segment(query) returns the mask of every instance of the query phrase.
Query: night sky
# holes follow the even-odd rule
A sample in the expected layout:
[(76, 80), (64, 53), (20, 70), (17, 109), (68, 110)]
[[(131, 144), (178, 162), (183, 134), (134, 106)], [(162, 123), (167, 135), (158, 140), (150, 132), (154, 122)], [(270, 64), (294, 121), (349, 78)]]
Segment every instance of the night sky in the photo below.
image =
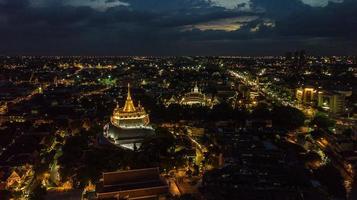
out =
[(0, 0), (0, 54), (7, 55), (282, 55), (286, 52), (304, 49), (311, 54), (338, 55), (357, 55), (357, 0)]

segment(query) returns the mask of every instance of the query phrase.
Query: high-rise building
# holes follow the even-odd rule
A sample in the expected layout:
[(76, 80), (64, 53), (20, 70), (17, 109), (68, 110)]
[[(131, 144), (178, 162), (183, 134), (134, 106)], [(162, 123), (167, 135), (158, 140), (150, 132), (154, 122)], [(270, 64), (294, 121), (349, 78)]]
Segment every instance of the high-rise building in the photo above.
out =
[(308, 105), (312, 105), (316, 102), (317, 94), (317, 90), (311, 87), (305, 87), (303, 88), (298, 88), (296, 91), (296, 98), (300, 104)]
[(321, 91), (319, 92), (318, 93), (318, 106), (331, 113), (336, 114), (343, 113), (345, 110), (345, 95), (335, 92)]

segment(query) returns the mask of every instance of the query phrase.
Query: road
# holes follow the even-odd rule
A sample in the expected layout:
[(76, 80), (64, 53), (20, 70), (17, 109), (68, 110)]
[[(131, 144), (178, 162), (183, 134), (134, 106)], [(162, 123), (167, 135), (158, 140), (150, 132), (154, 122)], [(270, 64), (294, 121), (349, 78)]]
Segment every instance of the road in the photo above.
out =
[[(303, 107), (298, 105), (294, 102), (282, 98), (277, 94), (272, 91), (270, 91), (265, 88), (261, 88), (259, 84), (255, 81), (250, 79), (249, 76), (243, 73), (236, 72), (232, 70), (228, 70), (229, 74), (240, 82), (247, 86), (252, 88), (257, 91), (263, 96), (267, 99), (278, 103), (283, 105), (288, 106), (294, 107), (304, 112), (308, 110)], [(333, 165), (339, 170), (345, 181), (345, 187), (347, 191), (349, 200), (357, 200), (357, 183), (354, 179), (354, 175), (347, 172), (345, 168), (341, 164), (341, 163), (337, 161), (336, 156), (329, 154), (328, 156), (332, 161)], [(354, 124), (350, 120), (339, 117), (330, 117), (333, 119), (339, 122), (340, 120), (342, 124)], [(326, 154), (324, 145), (320, 145), (321, 150)], [(348, 126), (343, 126), (343, 129), (350, 127)], [(295, 142), (291, 140), (289, 141), (295, 143)], [(338, 130), (341, 131), (343, 130)]]
[(300, 107), (293, 102), (291, 102), (281, 97), (273, 91), (271, 91), (265, 88), (260, 86), (259, 83), (254, 80), (252, 80), (246, 75), (243, 74), (245, 73), (239, 73), (232, 70), (228, 70), (229, 74), (237, 79), (244, 84), (255, 90), (261, 95), (265, 97), (265, 98), (269, 100), (285, 106), (289, 106), (297, 108), (301, 110), (301, 107)]

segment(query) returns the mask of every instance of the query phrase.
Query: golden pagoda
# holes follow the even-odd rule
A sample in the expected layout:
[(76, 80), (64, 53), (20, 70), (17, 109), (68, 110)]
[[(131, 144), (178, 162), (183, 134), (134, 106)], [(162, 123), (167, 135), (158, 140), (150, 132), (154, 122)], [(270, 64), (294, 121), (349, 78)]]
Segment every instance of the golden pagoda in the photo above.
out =
[(149, 123), (149, 116), (146, 112), (144, 108), (139, 103), (137, 107), (135, 107), (134, 103), (131, 97), (130, 88), (130, 84), (128, 84), (128, 89), (127, 98), (125, 104), (123, 108), (120, 108), (118, 104), (117, 105), (113, 112), (113, 114), (111, 118), (111, 123), (115, 126), (122, 128), (139, 128), (147, 126)]
[(130, 88), (130, 84), (128, 84), (128, 88), (127, 97), (123, 108), (117, 104), (110, 119), (110, 123), (106, 124), (104, 127), (104, 136), (111, 142), (122, 147), (130, 149), (134, 149), (140, 146), (142, 141), (145, 137), (154, 133), (154, 129), (149, 125), (150, 120), (148, 115), (143, 107), (139, 103), (136, 108), (131, 96)]

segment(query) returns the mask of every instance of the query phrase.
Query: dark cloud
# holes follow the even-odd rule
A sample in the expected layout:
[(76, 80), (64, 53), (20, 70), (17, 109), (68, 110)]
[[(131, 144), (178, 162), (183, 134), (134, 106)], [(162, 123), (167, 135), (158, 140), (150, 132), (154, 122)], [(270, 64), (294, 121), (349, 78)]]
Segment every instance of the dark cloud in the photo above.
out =
[(121, 1), (124, 2), (129, 3), (131, 7), (136, 10), (140, 10), (164, 13), (180, 12), (184, 13), (188, 11), (205, 11), (205, 9), (212, 9), (212, 7), (210, 3), (204, 0), (151, 0), (125, 0)]
[[(158, 55), (177, 54), (181, 55), (194, 54), (212, 54), (216, 55), (229, 54), (281, 54), (286, 51), (302, 48), (318, 53), (319, 49), (323, 53), (332, 54), (342, 52), (351, 54), (357, 51), (352, 48), (346, 48), (347, 42), (356, 43), (357, 39), (357, 2), (353, 0), (346, 0), (342, 3), (331, 3), (325, 7), (312, 7), (299, 0), (251, 0), (248, 10), (245, 4), (232, 9), (212, 5), (210, 1), (200, 0), (91, 0), (93, 5), (86, 3), (81, 4), (81, 0), (70, 1), (50, 0), (34, 4), (27, 0), (0, 0), (0, 53), (5, 54), (89, 54), (132, 55), (139, 54)], [(102, 6), (106, 4), (115, 6)], [(252, 20), (240, 20), (247, 18)]]
[(305, 4), (300, 0), (251, 0), (251, 5), (254, 9), (259, 10), (265, 13), (266, 16), (272, 17), (275, 19), (280, 19), (284, 18), (288, 16), (292, 13), (300, 13), (302, 14), (308, 10), (312, 9), (313, 8)]
[(302, 36), (325, 37), (336, 37), (350, 39), (357, 39), (357, 2), (353, 1), (347, 1), (344, 3), (330, 3), (327, 7), (310, 9), (302, 13), (296, 12), (292, 13), (291, 15), (284, 19), (279, 20), (277, 24), (278, 31), (283, 35), (298, 35)]

